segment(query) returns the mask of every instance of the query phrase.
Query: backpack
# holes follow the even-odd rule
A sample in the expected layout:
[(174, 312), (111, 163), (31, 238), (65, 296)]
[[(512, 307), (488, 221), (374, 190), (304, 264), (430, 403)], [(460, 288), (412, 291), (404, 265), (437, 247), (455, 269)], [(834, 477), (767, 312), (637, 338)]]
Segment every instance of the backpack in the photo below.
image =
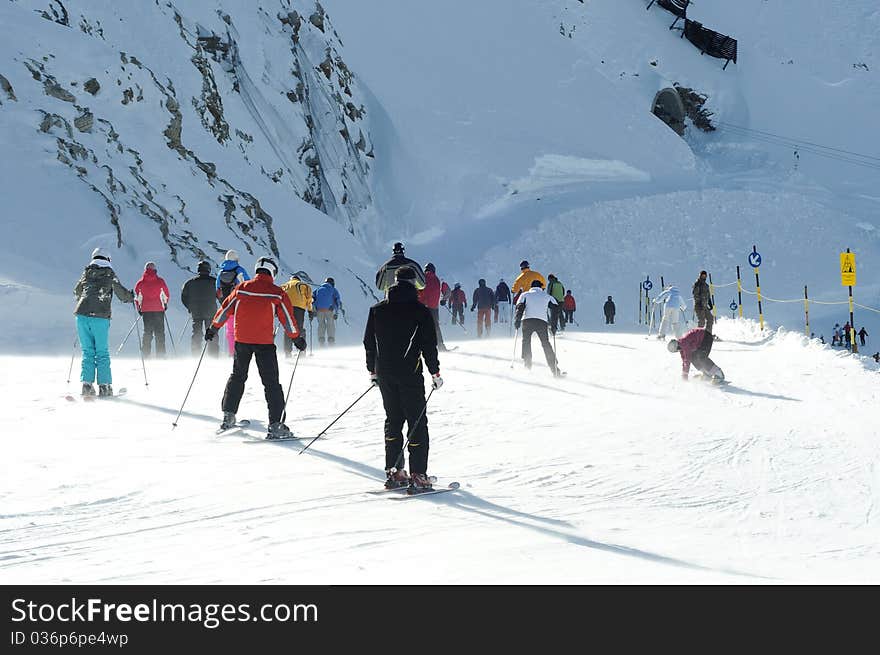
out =
[(236, 285), (236, 282), (238, 274), (237, 269), (225, 270), (221, 271), (218, 277), (220, 284), (219, 288), (221, 293), (221, 303), (229, 296)]

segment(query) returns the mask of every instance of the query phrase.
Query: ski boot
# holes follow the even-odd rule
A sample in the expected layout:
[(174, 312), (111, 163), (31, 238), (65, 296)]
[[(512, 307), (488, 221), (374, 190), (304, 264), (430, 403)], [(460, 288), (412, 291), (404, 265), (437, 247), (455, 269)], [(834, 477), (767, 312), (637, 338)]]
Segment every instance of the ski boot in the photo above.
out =
[(84, 397), (93, 397), (96, 395), (96, 391), (91, 383), (83, 383), (82, 388), (81, 395)]
[(408, 486), (410, 482), (410, 479), (405, 469), (388, 468), (390, 469), (386, 469), (386, 480), (384, 485), (386, 489), (394, 489)]
[(113, 392), (111, 384), (99, 384), (98, 397), (104, 397), (104, 398), (113, 396)]
[(410, 477), (409, 484), (408, 493), (415, 494), (433, 489), (431, 479), (424, 473), (415, 473)]
[(292, 438), (294, 435), (284, 423), (279, 421), (270, 424), (268, 428), (266, 439), (270, 440)]
[(232, 412), (223, 411), (223, 419), (220, 426), (220, 430), (227, 430), (235, 426), (237, 423), (236, 415)]

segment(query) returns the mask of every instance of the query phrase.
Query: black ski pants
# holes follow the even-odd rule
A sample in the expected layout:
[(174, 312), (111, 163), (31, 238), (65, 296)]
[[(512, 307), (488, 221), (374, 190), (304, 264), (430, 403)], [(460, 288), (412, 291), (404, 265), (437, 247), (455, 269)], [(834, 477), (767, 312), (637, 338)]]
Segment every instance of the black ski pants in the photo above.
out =
[(164, 320), (165, 314), (162, 310), (152, 312), (142, 312), (142, 317), (144, 330), (143, 334), (142, 347), (144, 356), (149, 356), (151, 351), (151, 345), (154, 338), (156, 343), (156, 352), (157, 356), (165, 356), (165, 325)]
[(564, 315), (566, 323), (571, 323), (575, 320), (573, 318), (574, 312), (575, 310), (564, 309)]
[(227, 412), (237, 413), (244, 390), (252, 356), (256, 359), (257, 366), (264, 388), (268, 409), (270, 424), (280, 421), (284, 407), (284, 399), (283, 390), (279, 380), (279, 371), (275, 344), (249, 344), (236, 342), (232, 372), (227, 382), (222, 402), (222, 411)]
[(608, 313), (605, 314), (606, 321), (606, 325), (609, 324), (614, 324), (614, 314)]
[(424, 380), (421, 372), (402, 376), (378, 373), (378, 385), (382, 396), (386, 417), (384, 428), (386, 469), (394, 467), (403, 469), (405, 464), (402, 452), (404, 441), (403, 426), (405, 421), (411, 434), (408, 446), (410, 473), (427, 473), (429, 438), (427, 423), (426, 402), (424, 388)]
[(550, 323), (554, 332), (558, 330), (565, 330), (565, 319), (560, 305), (551, 303), (549, 307), (550, 317)]
[(438, 348), (442, 350), (445, 349), (445, 345), (443, 341), (439, 318), (439, 308), (429, 308), (435, 327)]
[[(205, 333), (212, 323), (212, 317), (202, 318), (191, 317), (192, 326), (191, 347), (193, 355), (199, 356), (203, 346)], [(210, 355), (215, 357), (219, 357), (219, 342), (216, 338), (208, 342), (207, 350)]]
[[(305, 316), (305, 309), (294, 306), (293, 309), (293, 317), (303, 337), (305, 334), (305, 326), (304, 322)], [(293, 340), (284, 332), (284, 351), (287, 356), (292, 355), (293, 344)]]
[(531, 368), (532, 362), (531, 340), (532, 334), (537, 334), (542, 346), (548, 366), (555, 374), (556, 370), (556, 358), (549, 339), (547, 322), (540, 319), (526, 319), (522, 321), (522, 357), (527, 368)]
[(707, 331), (701, 344), (694, 352), (691, 358), (691, 362), (694, 367), (705, 374), (710, 375), (717, 365), (709, 357), (714, 340), (713, 335)]
[(452, 322), (454, 325), (457, 321), (460, 325), (464, 325), (464, 305), (452, 305)]

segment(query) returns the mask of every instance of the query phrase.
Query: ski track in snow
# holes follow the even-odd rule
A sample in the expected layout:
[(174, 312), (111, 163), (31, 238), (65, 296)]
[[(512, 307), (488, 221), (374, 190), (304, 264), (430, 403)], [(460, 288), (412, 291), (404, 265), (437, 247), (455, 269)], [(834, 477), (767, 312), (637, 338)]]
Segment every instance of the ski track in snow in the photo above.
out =
[[(425, 583), (560, 583), (880, 581), (876, 508), (880, 487), (875, 421), (877, 366), (867, 358), (847, 358), (785, 330), (763, 338), (751, 323), (720, 320), (713, 356), (733, 380), (725, 389), (679, 380), (680, 360), (644, 334), (567, 332), (556, 337), (561, 364), (570, 374), (558, 382), (549, 375), (538, 347), (533, 370), (511, 365), (511, 344), (505, 333), (484, 341), (461, 340), (458, 351), (440, 354), (445, 386), (432, 397), (428, 413), (431, 432), (430, 470), (441, 485), (460, 480), (460, 491), (401, 504), (365, 492), (382, 484), (382, 412), (379, 392), (369, 394), (300, 457), (300, 449), (368, 385), (360, 347), (341, 347), (301, 358), (287, 419), (300, 441), (243, 449), (265, 430), (265, 401), (256, 371), (252, 372), (238, 417), (252, 419), (251, 427), (214, 436), (229, 360), (205, 360), (177, 429), (171, 428), (196, 360), (147, 361), (150, 386), (144, 387), (139, 359), (114, 359), (115, 384), (130, 391), (118, 400), (69, 403), (62, 396), (66, 359), (3, 356), (4, 369), (27, 372), (24, 377), (3, 379), (1, 392), (10, 402), (2, 448), (4, 471), (0, 488), (0, 580), (37, 583), (379, 583), (387, 579), (388, 564), (419, 567)], [(293, 360), (281, 360), (281, 381), (286, 386)], [(450, 343), (465, 336), (445, 326)]]

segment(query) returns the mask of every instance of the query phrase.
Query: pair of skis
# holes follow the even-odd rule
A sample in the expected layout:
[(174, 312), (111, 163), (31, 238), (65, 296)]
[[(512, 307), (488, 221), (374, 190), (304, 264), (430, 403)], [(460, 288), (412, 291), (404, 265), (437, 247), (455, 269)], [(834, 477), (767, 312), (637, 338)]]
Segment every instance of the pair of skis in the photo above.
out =
[[(127, 393), (127, 388), (119, 388), (112, 396), (84, 395), (77, 396), (82, 400), (88, 402), (107, 399), (117, 398), (123, 396)], [(76, 402), (77, 397), (72, 394), (65, 394), (64, 399), (70, 402)]]
[[(235, 424), (225, 428), (221, 427), (215, 431), (215, 435), (221, 435), (235, 429), (247, 429), (250, 425), (251, 421), (247, 419), (240, 419)], [(252, 441), (245, 443), (278, 442), (283, 442), (299, 440), (301, 438), (294, 435), (287, 437), (265, 438)]]

